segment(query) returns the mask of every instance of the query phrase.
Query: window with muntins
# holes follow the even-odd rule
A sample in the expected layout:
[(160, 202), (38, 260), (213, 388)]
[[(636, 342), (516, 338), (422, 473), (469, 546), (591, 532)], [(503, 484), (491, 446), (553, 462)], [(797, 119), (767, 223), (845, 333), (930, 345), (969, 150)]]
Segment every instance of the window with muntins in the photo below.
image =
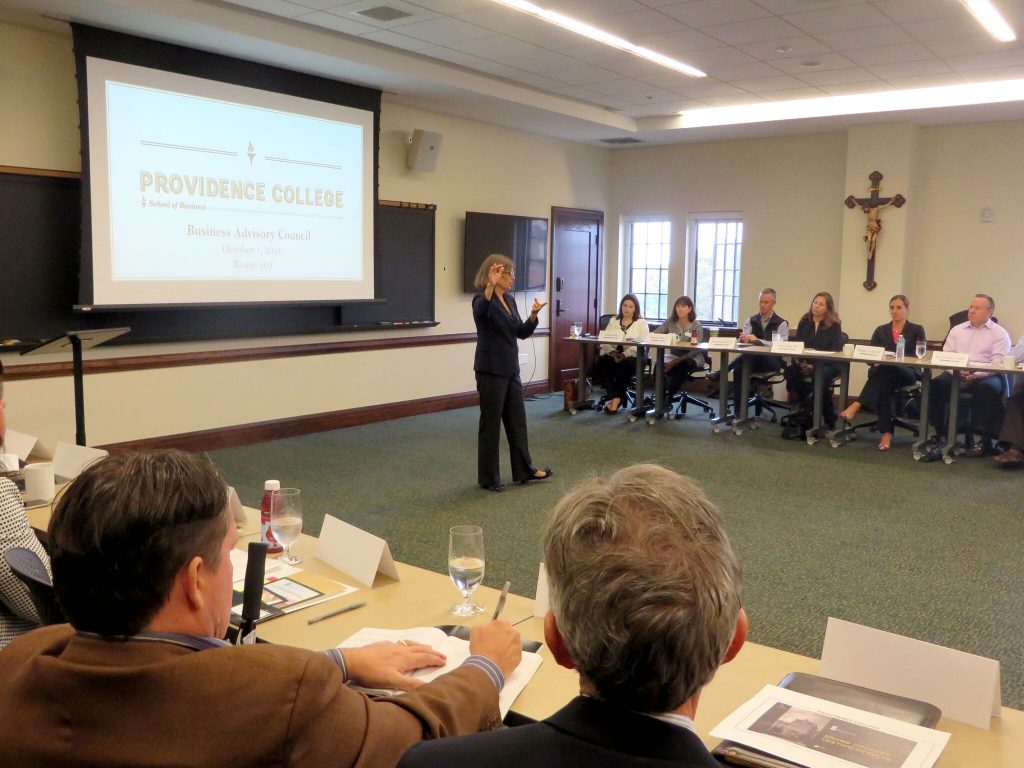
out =
[(691, 260), (694, 266), (694, 304), (699, 319), (712, 321), (737, 322), (739, 306), (739, 290), (743, 234), (743, 221), (737, 217), (720, 218), (700, 217), (692, 221)]
[(671, 243), (671, 221), (632, 221), (628, 226), (629, 282), (629, 292), (635, 294), (639, 300), (642, 316), (646, 319), (663, 319), (667, 316), (668, 304), (668, 278)]

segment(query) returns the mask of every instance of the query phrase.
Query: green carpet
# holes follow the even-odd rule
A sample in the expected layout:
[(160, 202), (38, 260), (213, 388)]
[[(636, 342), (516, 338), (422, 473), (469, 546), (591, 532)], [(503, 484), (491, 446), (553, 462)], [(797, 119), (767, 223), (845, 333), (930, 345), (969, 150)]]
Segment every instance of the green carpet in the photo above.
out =
[[(775, 425), (737, 437), (730, 432), (713, 435), (706, 418), (693, 413), (683, 421), (629, 424), (624, 417), (585, 412), (572, 417), (561, 410), (561, 395), (528, 403), (531, 450), (537, 466), (552, 466), (557, 474), (550, 481), (490, 494), (475, 485), (477, 409), (470, 408), (212, 452), (212, 456), (247, 505), (258, 505), (264, 479), (272, 477), (305, 491), (308, 533), (317, 534), (327, 513), (386, 538), (396, 559), (446, 573), (448, 527), (466, 522), (481, 525), (485, 532), (487, 584), (498, 587), (511, 578), (514, 592), (533, 597), (540, 555), (539, 534), (545, 515), (565, 490), (585, 477), (644, 460), (660, 463), (695, 478), (720, 508), (745, 571), (744, 597), (755, 642), (819, 658), (828, 615), (997, 659), (1002, 664), (1003, 704), (1024, 709), (1024, 574), (1018, 549), (1024, 538), (1024, 519), (1018, 499), (1024, 474), (995, 469), (990, 459), (961, 460), (953, 465), (916, 463), (909, 455), (910, 436), (898, 432), (892, 452), (877, 453), (873, 434), (840, 449), (781, 440)], [(441, 604), (455, 601), (455, 588), (436, 597)], [(501, 466), (509, 479), (506, 453)]]

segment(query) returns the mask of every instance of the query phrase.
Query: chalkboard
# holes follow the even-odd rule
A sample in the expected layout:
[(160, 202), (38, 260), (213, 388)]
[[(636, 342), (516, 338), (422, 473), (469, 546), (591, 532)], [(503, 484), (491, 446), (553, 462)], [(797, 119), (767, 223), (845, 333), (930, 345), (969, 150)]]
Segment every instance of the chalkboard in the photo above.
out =
[(434, 324), (434, 206), (382, 203), (376, 209), (375, 240), (375, 271), (377, 302), (332, 305), (238, 306), (80, 313), (72, 310), (77, 298), (81, 220), (80, 184), (79, 179), (0, 173), (0, 340), (38, 341), (75, 329), (129, 326), (132, 332), (113, 343), (143, 343), (335, 332)]

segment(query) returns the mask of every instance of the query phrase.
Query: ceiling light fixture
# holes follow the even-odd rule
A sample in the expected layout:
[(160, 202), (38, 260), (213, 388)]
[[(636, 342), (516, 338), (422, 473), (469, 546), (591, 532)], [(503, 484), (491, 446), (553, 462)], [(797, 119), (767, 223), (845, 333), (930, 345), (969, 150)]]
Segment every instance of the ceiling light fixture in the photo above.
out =
[(637, 45), (610, 33), (558, 12), (545, 9), (525, 0), (494, 0), (494, 2), (530, 15), (592, 40), (627, 52), (662, 66), (692, 77), (707, 77), (706, 73), (696, 68), (644, 47)]
[(1010, 42), (1016, 40), (1017, 36), (1006, 20), (995, 7), (990, 0), (959, 0), (963, 5), (972, 13), (979, 22), (993, 37), (1002, 42)]
[(1007, 102), (1024, 100), (1024, 79), (989, 82), (904, 90), (900, 90), (721, 107), (710, 107), (680, 112), (679, 128), (691, 128), (826, 117), (834, 116)]

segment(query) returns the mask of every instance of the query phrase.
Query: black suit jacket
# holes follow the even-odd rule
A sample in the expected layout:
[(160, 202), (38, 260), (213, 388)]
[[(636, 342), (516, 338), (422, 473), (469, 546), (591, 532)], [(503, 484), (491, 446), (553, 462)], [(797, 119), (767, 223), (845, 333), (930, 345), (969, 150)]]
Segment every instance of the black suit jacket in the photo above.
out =
[[(922, 326), (906, 321), (904, 327), (903, 334), (905, 341), (905, 354), (908, 359), (915, 354), (915, 348), (918, 341), (927, 342), (925, 331)], [(895, 352), (896, 345), (892, 337), (892, 322), (879, 325), (873, 333), (870, 342), (870, 346), (883, 346), (888, 352)]]
[(475, 295), (472, 303), (473, 315), (477, 330), (478, 338), (473, 371), (503, 376), (512, 377), (519, 375), (518, 348), (517, 339), (524, 339), (529, 337), (537, 327), (539, 321), (528, 319), (524, 322), (520, 317), (513, 295), (505, 292), (504, 297), (511, 312), (507, 312), (495, 295), (490, 302), (481, 294)]
[(835, 351), (841, 351), (844, 343), (841, 323), (837, 322), (827, 327), (821, 325), (815, 330), (814, 322), (809, 316), (804, 316), (799, 322), (795, 340), (803, 341), (806, 348), (824, 351), (828, 350)]
[(471, 737), (454, 737), (416, 745), (399, 761), (399, 768), (520, 768), (525, 765), (534, 768), (625, 768), (632, 766), (690, 768), (720, 768), (696, 734), (686, 729), (594, 699), (581, 696), (547, 719), (538, 723), (495, 731)]

